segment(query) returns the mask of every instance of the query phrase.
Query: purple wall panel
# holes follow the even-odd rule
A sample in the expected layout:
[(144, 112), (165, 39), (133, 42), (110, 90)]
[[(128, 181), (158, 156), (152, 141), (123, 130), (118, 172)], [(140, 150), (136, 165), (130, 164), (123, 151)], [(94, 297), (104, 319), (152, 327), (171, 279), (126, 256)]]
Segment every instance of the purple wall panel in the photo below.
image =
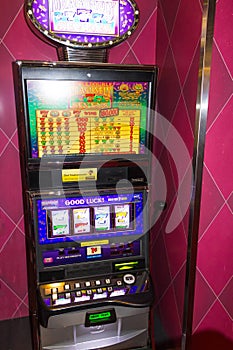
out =
[(193, 327), (194, 337), (193, 350), (197, 348), (201, 350), (209, 348), (216, 350), (220, 348), (228, 350), (233, 349), (233, 331), (232, 327), (233, 321), (232, 294), (233, 290), (233, 257), (232, 253), (233, 239), (233, 222), (232, 218), (233, 208), (233, 184), (232, 180), (233, 168), (232, 156), (233, 138), (232, 134), (233, 126), (232, 118), (233, 108), (233, 67), (232, 63), (233, 41), (232, 34), (233, 4), (231, 0), (219, 0), (216, 5), (216, 11), (212, 61), (210, 81), (210, 96), (206, 138), (202, 198), (201, 206), (200, 229), (197, 263), (197, 278), (194, 309), (194, 323)]
[[(233, 42), (231, 33), (233, 6), (232, 1), (217, 1), (213, 51), (210, 92), (210, 101), (208, 114), (201, 210), (199, 237), (193, 332), (194, 330), (193, 350), (216, 349), (223, 348), (227, 350), (232, 348), (233, 333), (232, 328), (233, 315), (232, 302), (233, 279), (232, 238), (233, 223), (232, 218), (233, 207), (232, 182), (233, 165), (231, 152), (233, 144), (232, 131), (233, 127), (232, 122), (233, 100), (232, 62)], [(157, 63), (160, 69), (158, 92), (158, 110), (180, 133), (191, 155), (193, 146), (197, 77), (199, 61), (199, 48), (202, 7), (200, 0), (190, 2), (188, 7), (183, 0), (173, 2), (160, 0), (158, 4), (157, 25)], [(154, 264), (153, 278), (156, 282), (155, 287), (156, 299), (155, 310), (162, 324), (162, 329), (165, 335), (179, 345), (181, 334), (181, 328), (171, 324), (176, 312), (182, 319), (183, 304), (181, 300), (184, 286), (185, 256), (183, 252), (187, 243), (187, 218), (172, 232), (174, 243), (170, 243), (171, 239), (165, 233), (167, 220), (171, 212), (177, 187), (174, 178), (174, 169), (163, 145), (157, 143), (157, 154), (162, 164), (166, 163), (166, 178), (170, 180), (168, 186), (168, 213), (162, 215), (155, 228), (153, 248)], [(181, 225), (184, 232), (183, 242), (181, 236)], [(179, 292), (175, 296), (175, 307), (173, 289)], [(164, 266), (159, 273), (159, 266)], [(182, 278), (179, 271), (183, 271)], [(175, 244), (176, 236), (178, 240)]]
[[(167, 188), (167, 208), (161, 216), (154, 229), (152, 247), (153, 254), (152, 271), (155, 287), (155, 298), (154, 312), (155, 326), (160, 327), (163, 336), (154, 339), (162, 350), (169, 346), (179, 346), (181, 342), (184, 295), (188, 226), (188, 211), (183, 206), (184, 196), (177, 193), (181, 182), (178, 175), (182, 168), (183, 175), (183, 183), (186, 193), (190, 193), (191, 187), (191, 180), (185, 175), (185, 171), (190, 166), (194, 140), (195, 107), (196, 101), (199, 58), (199, 47), (201, 32), (202, 9), (199, 0), (191, 0), (188, 5), (185, 0), (169, 1), (160, 0), (158, 4), (157, 23), (157, 39), (156, 43), (157, 51), (157, 63), (159, 67), (158, 90), (158, 113), (170, 123), (169, 130), (164, 131), (167, 137), (164, 144), (156, 143), (156, 153), (165, 173)], [(177, 224), (169, 234), (167, 230), (167, 224), (174, 208), (177, 200), (179, 209), (176, 213)], [(184, 143), (183, 149), (177, 146), (177, 139), (174, 131), (178, 132)], [(183, 155), (187, 152), (189, 158), (189, 162), (184, 163)], [(169, 151), (168, 146), (173, 144)]]

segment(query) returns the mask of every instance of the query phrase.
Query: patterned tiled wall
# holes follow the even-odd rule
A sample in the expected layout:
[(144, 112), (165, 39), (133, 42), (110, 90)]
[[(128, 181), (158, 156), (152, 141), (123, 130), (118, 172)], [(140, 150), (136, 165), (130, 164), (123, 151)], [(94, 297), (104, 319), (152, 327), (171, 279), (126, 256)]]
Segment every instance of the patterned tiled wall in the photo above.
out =
[[(57, 60), (56, 50), (51, 46), (40, 41), (29, 29), (25, 21), (23, 7), (24, 0), (15, 0), (1, 2), (0, 21), (0, 118), (0, 223), (0, 298), (1, 302), (0, 315), (0, 320), (16, 318), (28, 315), (28, 305), (26, 267), (25, 254), (24, 231), (19, 158), (13, 83), (11, 64), (15, 59), (36, 60)], [(155, 64), (155, 47), (157, 3), (155, 0), (137, 0), (141, 15), (139, 28), (129, 40), (110, 51), (109, 62), (128, 64)]]
[[(204, 167), (199, 240), (198, 249), (193, 331), (194, 332), (192, 350), (220, 349), (229, 350), (233, 348), (233, 310), (232, 306), (233, 278), (232, 238), (233, 228), (232, 214), (233, 210), (233, 188), (232, 181), (233, 167), (232, 156), (233, 138), (232, 134), (233, 90), (232, 74), (233, 70), (233, 41), (232, 37), (233, 5), (231, 0), (217, 0), (216, 5), (216, 14), (211, 72), (210, 101), (208, 115)], [(181, 0), (171, 1), (162, 0), (158, 2), (157, 27), (157, 63), (160, 68), (158, 91), (158, 111), (174, 125), (183, 138), (190, 153), (192, 156), (197, 76), (199, 57), (200, 26), (202, 11), (202, 2), (198, 0), (191, 0), (187, 7), (187, 2)], [(172, 158), (163, 146), (159, 145), (158, 156), (166, 174), (168, 190), (167, 201), (168, 207), (158, 222), (154, 231), (154, 240), (152, 249), (154, 260), (152, 265), (156, 296), (155, 311), (155, 324), (159, 326), (159, 333), (155, 339), (159, 340), (162, 350), (167, 345), (179, 345), (181, 336), (186, 249), (187, 245), (187, 215), (179, 226), (170, 234), (165, 233), (166, 224), (177, 194), (177, 178)]]
[(210, 82), (210, 96), (207, 126), (204, 166), (202, 198), (198, 248), (196, 288), (194, 311), (194, 322), (193, 327), (194, 335), (194, 344), (193, 348), (202, 350), (209, 348), (213, 350), (220, 349), (228, 350), (233, 349), (233, 256), (232, 252), (233, 242), (233, 162), (232, 158), (233, 142), (233, 41), (232, 34), (233, 12), (233, 2), (229, 0), (218, 0), (216, 6), (216, 13), (214, 35), (212, 63)]
[[(165, 173), (167, 188), (167, 207), (158, 221), (153, 231), (152, 253), (153, 251), (152, 272), (155, 288), (154, 322), (155, 334), (155, 341), (158, 349), (164, 349), (169, 346), (181, 345), (182, 326), (187, 246), (188, 220), (188, 211), (183, 217), (182, 213), (184, 196), (178, 195), (179, 180), (178, 175), (179, 169), (183, 166), (183, 172), (184, 176), (183, 183), (186, 189), (186, 193), (190, 193), (191, 186), (185, 174), (190, 163), (183, 164), (182, 151), (177, 145), (174, 129), (177, 130), (185, 143), (185, 147), (191, 161), (193, 151), (194, 135), (195, 111), (199, 62), (202, 10), (202, 6), (200, 0), (192, 0), (188, 1), (182, 0), (158, 0), (157, 20), (157, 55), (156, 60), (160, 70), (158, 84), (158, 113), (170, 123), (170, 128), (164, 129), (165, 137), (165, 143), (156, 143), (156, 155)], [(180, 224), (169, 233), (167, 231), (167, 224), (176, 200), (178, 200), (179, 210), (175, 215), (180, 218)], [(168, 151), (168, 144), (174, 146)]]

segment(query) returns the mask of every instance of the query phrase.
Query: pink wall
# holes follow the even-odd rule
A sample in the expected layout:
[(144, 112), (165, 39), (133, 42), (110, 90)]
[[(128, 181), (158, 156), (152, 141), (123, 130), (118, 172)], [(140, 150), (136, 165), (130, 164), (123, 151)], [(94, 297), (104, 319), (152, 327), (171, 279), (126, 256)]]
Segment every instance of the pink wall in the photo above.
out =
[[(210, 97), (206, 142), (200, 225), (200, 234), (198, 248), (197, 272), (194, 311), (193, 338), (193, 350), (220, 349), (229, 350), (233, 348), (233, 313), (232, 302), (233, 284), (232, 231), (233, 225), (232, 214), (233, 208), (232, 175), (233, 171), (232, 152), (233, 140), (232, 136), (233, 86), (232, 78), (233, 66), (233, 44), (232, 35), (233, 5), (231, 0), (218, 0), (217, 4), (211, 76)], [(170, 1), (162, 0), (158, 2), (157, 25), (157, 55), (156, 60), (160, 70), (158, 89), (158, 110), (177, 129), (184, 140), (191, 156), (193, 151), (193, 146), (197, 77), (199, 58), (200, 29), (202, 12), (202, 2), (198, 0), (190, 0), (188, 6), (185, 0)], [(168, 209), (163, 213), (154, 230), (152, 251), (153, 255), (152, 270), (156, 297), (154, 310), (155, 314), (155, 323), (160, 329), (156, 338), (158, 347), (163, 349), (168, 345), (179, 345), (182, 333), (183, 298), (188, 225), (188, 214), (173, 232), (166, 234), (166, 224), (174, 204), (177, 193), (178, 182), (175, 163), (173, 157), (168, 153), (163, 144), (157, 143), (157, 154), (166, 175), (168, 192), (167, 197)]]
[[(0, 90), (0, 180), (1, 187), (0, 202), (0, 298), (1, 302), (0, 315), (0, 320), (16, 318), (28, 315), (27, 285), (24, 234), (23, 213), (19, 161), (19, 157), (13, 84), (11, 64), (15, 59), (36, 60), (57, 60), (56, 50), (38, 39), (29, 29), (25, 21), (23, 11), (23, 0), (5, 1), (1, 4), (0, 37), (0, 75), (1, 79)], [(152, 0), (138, 0), (137, 3), (141, 12), (141, 17), (139, 28), (129, 40), (115, 48), (110, 52), (109, 62), (127, 64), (155, 64), (155, 54), (156, 16), (157, 12), (156, 1)]]
[[(188, 212), (182, 214), (184, 197), (178, 195), (178, 187), (182, 184), (177, 175), (183, 166), (183, 183), (186, 193), (190, 193), (191, 184), (184, 172), (190, 167), (193, 150), (195, 114), (199, 58), (200, 53), (199, 48), (201, 32), (202, 7), (199, 0), (190, 0), (187, 7), (187, 1), (183, 0), (170, 1), (159, 0), (158, 4), (157, 25), (157, 61), (160, 71), (158, 85), (158, 111), (170, 124), (170, 128), (164, 131), (166, 140), (165, 144), (157, 144), (157, 156), (165, 173), (167, 186), (167, 208), (161, 216), (153, 231), (153, 248), (152, 274), (154, 281), (156, 298), (154, 307), (155, 339), (158, 348), (165, 349), (166, 347), (179, 346), (181, 341), (184, 296), (188, 225)], [(179, 208), (176, 214), (179, 224), (168, 234), (167, 229), (167, 224), (177, 199)], [(171, 133), (174, 129), (178, 131), (185, 144), (182, 151), (177, 145), (176, 136)], [(184, 147), (188, 153), (190, 162), (185, 165), (183, 157)], [(172, 149), (168, 151), (168, 144), (172, 144)]]
[(203, 184), (198, 249), (194, 320), (193, 329), (195, 337), (193, 349), (203, 350), (208, 348), (215, 350), (220, 348), (226, 350), (233, 348), (233, 256), (232, 252), (233, 242), (233, 182), (232, 178), (233, 170), (232, 152), (233, 144), (233, 52), (232, 26), (233, 20), (233, 2), (229, 0), (218, 0), (216, 8), (216, 13), (212, 62), (210, 86), (210, 96), (207, 127), (205, 152)]

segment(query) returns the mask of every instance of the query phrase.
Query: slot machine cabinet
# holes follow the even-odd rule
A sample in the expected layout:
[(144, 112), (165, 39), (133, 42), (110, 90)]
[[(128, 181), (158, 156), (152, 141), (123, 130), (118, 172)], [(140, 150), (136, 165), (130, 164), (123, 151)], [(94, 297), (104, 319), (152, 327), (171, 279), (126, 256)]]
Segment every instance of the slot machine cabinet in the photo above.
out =
[(149, 237), (150, 153), (152, 142), (150, 133), (152, 129), (157, 69), (153, 66), (125, 66), (95, 63), (17, 61), (13, 64), (24, 202), (27, 259), (29, 307), (32, 327), (33, 350), (130, 349), (146, 349), (149, 342), (149, 312), (153, 297), (149, 268)]
[[(34, 198), (34, 204), (37, 209), (37, 214), (35, 220), (41, 223), (42, 227), (38, 226), (40, 232), (39, 244), (37, 244), (37, 263), (39, 275), (37, 289), (38, 295), (40, 328), (43, 345), (43, 349), (64, 349), (67, 345), (75, 349), (128, 349), (147, 345), (148, 337), (148, 313), (152, 298), (152, 290), (149, 277), (148, 258), (145, 253), (148, 248), (146, 238), (141, 238), (142, 224), (145, 220), (142, 206), (145, 194), (143, 190), (128, 194), (127, 189), (122, 189), (120, 194), (108, 190), (95, 197), (88, 192), (84, 195), (72, 193), (72, 197), (52, 197), (44, 194), (42, 199)], [(47, 215), (48, 235), (44, 229)], [(52, 247), (49, 240), (54, 239)], [(90, 207), (90, 202), (97, 203)], [(127, 234), (127, 240), (122, 236)], [(77, 231), (79, 235), (77, 242)]]

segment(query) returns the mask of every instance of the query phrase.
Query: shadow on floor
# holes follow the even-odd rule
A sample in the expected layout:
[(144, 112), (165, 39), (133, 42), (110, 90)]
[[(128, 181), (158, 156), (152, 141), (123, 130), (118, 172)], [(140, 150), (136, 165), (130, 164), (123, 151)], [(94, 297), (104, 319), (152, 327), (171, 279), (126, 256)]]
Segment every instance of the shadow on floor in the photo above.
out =
[(222, 334), (216, 331), (202, 331), (204, 332), (200, 332), (193, 335), (191, 343), (191, 350), (208, 350), (206, 349), (215, 350), (233, 350), (233, 341), (228, 338)]

